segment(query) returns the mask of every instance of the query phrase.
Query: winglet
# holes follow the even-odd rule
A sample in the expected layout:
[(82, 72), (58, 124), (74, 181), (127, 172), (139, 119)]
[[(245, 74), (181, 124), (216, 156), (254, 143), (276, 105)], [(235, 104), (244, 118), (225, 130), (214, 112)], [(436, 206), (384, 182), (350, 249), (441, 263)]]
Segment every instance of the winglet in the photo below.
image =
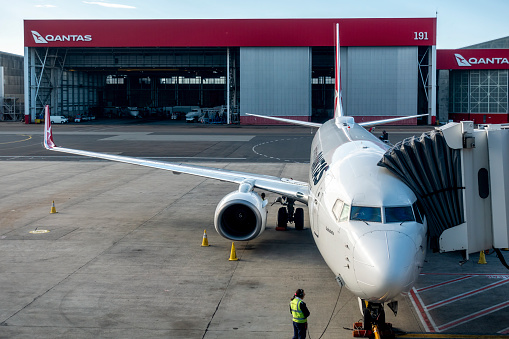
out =
[(49, 105), (45, 105), (45, 117), (44, 122), (45, 120), (44, 139), (44, 145), (46, 149), (50, 150), (56, 146), (53, 140), (52, 130), (51, 126), (50, 115)]

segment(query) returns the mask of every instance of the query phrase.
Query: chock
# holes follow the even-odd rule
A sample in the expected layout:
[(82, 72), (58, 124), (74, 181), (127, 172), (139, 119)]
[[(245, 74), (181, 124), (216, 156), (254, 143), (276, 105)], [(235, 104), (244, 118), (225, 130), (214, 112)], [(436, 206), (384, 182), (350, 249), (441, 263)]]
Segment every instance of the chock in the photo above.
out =
[(236, 255), (235, 247), (233, 241), (232, 243), (231, 252), (230, 256), (229, 261), (235, 261), (239, 260)]
[(50, 214), (55, 213), (57, 213), (55, 206), (54, 200), (53, 202), (52, 200), (52, 205), (51, 207)]
[(484, 251), (482, 251), (481, 250), (479, 259), (478, 264), (487, 264), (487, 261), (486, 260)]
[(205, 247), (209, 246), (208, 242), (207, 233), (206, 235), (206, 230), (204, 230), (203, 238), (202, 243), (203, 244), (200, 246)]

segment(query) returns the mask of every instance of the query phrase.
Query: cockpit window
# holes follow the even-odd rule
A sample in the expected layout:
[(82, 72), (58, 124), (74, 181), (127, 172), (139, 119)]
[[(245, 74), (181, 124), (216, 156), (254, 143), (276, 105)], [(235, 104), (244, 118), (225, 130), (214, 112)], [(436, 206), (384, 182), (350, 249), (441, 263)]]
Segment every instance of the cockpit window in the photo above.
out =
[(422, 210), (418, 201), (416, 201), (413, 205), (414, 215), (415, 213), (416, 220), (418, 223), (423, 224), (423, 215)]
[(370, 222), (380, 222), (382, 221), (381, 216), (381, 208), (377, 207), (354, 206), (351, 206), (350, 220), (358, 220)]
[(343, 202), (339, 199), (337, 199), (333, 207), (332, 211), (337, 221), (338, 219), (339, 221), (341, 213), (343, 205)]
[(350, 213), (350, 205), (349, 205), (345, 203), (344, 202), (343, 206), (339, 220), (339, 222), (347, 221)]
[(401, 206), (399, 207), (385, 207), (385, 217), (386, 223), (394, 223), (398, 222), (400, 223), (408, 221), (415, 221), (414, 215), (411, 206)]

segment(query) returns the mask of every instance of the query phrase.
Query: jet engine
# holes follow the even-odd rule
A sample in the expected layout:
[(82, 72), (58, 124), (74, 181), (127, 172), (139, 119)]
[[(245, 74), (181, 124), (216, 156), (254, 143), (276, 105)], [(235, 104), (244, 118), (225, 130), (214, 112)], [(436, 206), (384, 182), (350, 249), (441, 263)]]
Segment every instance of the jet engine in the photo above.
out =
[(267, 201), (262, 200), (258, 194), (252, 191), (253, 185), (249, 183), (241, 183), (239, 190), (226, 195), (219, 203), (216, 209), (214, 220), (216, 231), (222, 236), (228, 239), (236, 241), (246, 241), (251, 240), (257, 237), (265, 230), (266, 222), (266, 209)]

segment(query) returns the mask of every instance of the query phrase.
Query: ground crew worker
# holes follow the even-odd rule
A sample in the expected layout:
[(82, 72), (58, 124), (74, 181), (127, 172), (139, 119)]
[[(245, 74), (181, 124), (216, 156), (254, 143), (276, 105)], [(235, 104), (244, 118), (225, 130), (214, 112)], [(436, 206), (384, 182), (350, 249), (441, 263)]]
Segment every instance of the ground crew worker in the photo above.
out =
[(380, 140), (385, 141), (383, 142), (388, 142), (389, 136), (388, 134), (384, 129), (381, 136), (380, 135)]
[(307, 322), (307, 318), (310, 314), (310, 313), (306, 305), (303, 301), (305, 294), (303, 289), (298, 289), (295, 294), (291, 300), (290, 305), (290, 313), (292, 314), (293, 320), (294, 335), (292, 339), (306, 339)]

